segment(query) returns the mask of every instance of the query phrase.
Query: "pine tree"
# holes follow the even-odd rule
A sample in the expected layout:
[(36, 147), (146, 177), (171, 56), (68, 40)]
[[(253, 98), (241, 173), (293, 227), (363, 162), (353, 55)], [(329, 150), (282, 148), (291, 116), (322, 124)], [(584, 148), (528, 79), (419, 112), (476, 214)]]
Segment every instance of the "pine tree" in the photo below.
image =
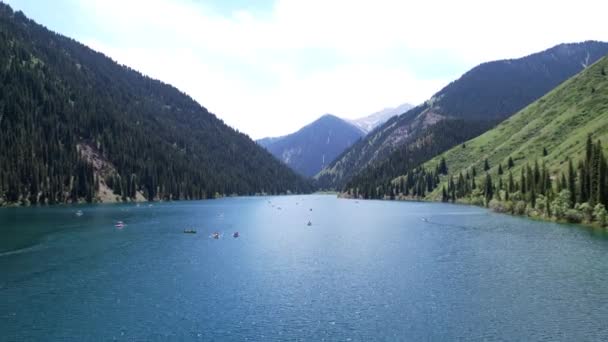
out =
[(503, 171), (501, 163), (499, 163), (498, 168), (498, 175), (503, 175)]
[(520, 189), (522, 194), (525, 195), (527, 191), (526, 183), (525, 170), (524, 168), (521, 169), (520, 182)]
[[(604, 206), (608, 205), (608, 186), (607, 188), (608, 182), (608, 167), (606, 159), (602, 151), (600, 154), (600, 168), (599, 172), (600, 176), (599, 181), (599, 197), (598, 202)], [(601, 152), (601, 146), (600, 149)]]
[(484, 187), (484, 192), (486, 203), (486, 205), (492, 200), (494, 192), (493, 189), (493, 185), (490, 174), (486, 174), (485, 186)]
[(588, 163), (580, 162), (578, 167), (579, 173), (578, 180), (579, 178), (579, 188), (577, 202), (582, 204), (588, 201), (589, 197), (589, 186), (588, 167), (587, 169)]
[(541, 174), (538, 163), (538, 160), (535, 160), (535, 163), (533, 171), (533, 182), (532, 187), (534, 187), (537, 192), (540, 192), (541, 176)]
[(589, 174), (589, 203), (591, 207), (595, 207), (595, 206), (600, 200), (600, 180), (601, 176), (600, 172), (601, 170), (602, 158), (601, 143), (598, 141), (596, 145), (592, 147), (592, 151), (588, 174)]
[(446, 163), (445, 158), (442, 157), (439, 164), (438, 173), (443, 175), (447, 175), (448, 173), (448, 168)]
[(561, 179), (559, 183), (558, 181), (558, 186), (557, 191), (558, 193), (565, 189), (568, 189), (568, 184), (565, 176), (564, 173), (561, 173)]
[(573, 160), (569, 159), (568, 168), (568, 186), (567, 186), (570, 193), (570, 203), (572, 207), (576, 201), (577, 196), (576, 189), (576, 176), (572, 161)]
[(512, 158), (510, 157), (512, 156), (509, 156), (508, 161), (508, 169), (510, 169), (514, 167), (514, 162)]
[(511, 193), (515, 191), (515, 186), (513, 176), (511, 171), (509, 171), (508, 186), (508, 192), (512, 192)]
[(487, 171), (491, 168), (490, 167), (489, 163), (487, 159), (485, 159), (484, 162), (484, 171), (488, 172)]

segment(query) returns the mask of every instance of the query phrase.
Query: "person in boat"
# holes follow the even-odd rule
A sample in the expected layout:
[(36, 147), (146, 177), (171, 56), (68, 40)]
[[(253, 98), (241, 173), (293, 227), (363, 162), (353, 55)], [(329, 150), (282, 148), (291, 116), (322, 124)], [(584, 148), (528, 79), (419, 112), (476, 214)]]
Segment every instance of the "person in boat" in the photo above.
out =
[(240, 235), (238, 231), (233, 233), (233, 238), (238, 238)]
[(312, 222), (310, 221), (308, 221), (307, 226), (312, 226)]
[(219, 232), (215, 232), (213, 233), (212, 234), (212, 238), (217, 239), (219, 239), (220, 235)]

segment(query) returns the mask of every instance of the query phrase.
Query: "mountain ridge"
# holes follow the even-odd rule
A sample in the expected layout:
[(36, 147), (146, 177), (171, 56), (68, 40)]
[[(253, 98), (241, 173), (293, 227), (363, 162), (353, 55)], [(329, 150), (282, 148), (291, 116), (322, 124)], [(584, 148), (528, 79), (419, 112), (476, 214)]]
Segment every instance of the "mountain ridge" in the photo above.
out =
[(351, 197), (393, 199), (423, 199), (448, 202), (456, 202), (489, 207), (496, 211), (554, 221), (589, 224), (602, 227), (608, 224), (608, 144), (608, 54), (487, 132), (439, 154), (427, 162), (379, 185), (373, 176), (348, 185), (343, 196)]
[(281, 137), (273, 138), (264, 138), (256, 141), (263, 146), (278, 159), (302, 175), (309, 177), (313, 176), (345, 149), (362, 137), (363, 133), (360, 129), (343, 119), (331, 114), (325, 114), (293, 133)]
[(406, 112), (415, 106), (408, 103), (404, 103), (396, 107), (388, 107), (381, 110), (372, 114), (355, 119), (345, 119), (361, 129), (366, 135), (377, 127), (383, 124), (391, 118), (397, 116)]
[[(503, 170), (503, 179), (510, 171), (517, 179), (526, 164), (533, 166), (536, 161), (545, 165), (554, 179), (559, 179), (559, 174), (568, 172), (568, 161), (572, 160), (575, 166), (584, 159), (587, 147), (586, 142), (589, 135), (594, 143), (598, 140), (603, 142), (604, 152), (608, 152), (608, 71), (608, 55), (607, 55), (527, 107), (498, 125), (493, 129), (465, 143), (466, 147), (455, 147), (428, 161), (424, 166), (429, 167), (444, 158), (453, 176), (475, 167), (481, 171), (487, 159), (489, 167), (488, 173), (494, 177), (499, 177), (499, 165)], [(509, 168), (509, 157), (513, 162), (513, 166)], [(437, 192), (432, 195), (437, 199)]]
[[(346, 151), (327, 167), (314, 177), (321, 188), (341, 189), (355, 176), (364, 172), (377, 173), (373, 168), (390, 158), (405, 158), (409, 153), (404, 154), (403, 150), (426, 148), (438, 153), (480, 134), (535, 100), (581, 70), (585, 62), (595, 61), (608, 53), (608, 43), (593, 41), (587, 41), (580, 43), (560, 44), (548, 49), (517, 59), (501, 60), (483, 63), (468, 71), (459, 78), (453, 81), (422, 104), (380, 126)], [(444, 139), (441, 148), (417, 142), (429, 128), (444, 120), (465, 120), (473, 128), (465, 135), (452, 131), (461, 127), (457, 121), (449, 128), (449, 123), (444, 125), (442, 134), (460, 136), (459, 140)], [(410, 168), (433, 157), (430, 152), (425, 159), (419, 151), (413, 151), (421, 156), (413, 163), (406, 160), (387, 161), (390, 165), (385, 168), (385, 177), (391, 177), (389, 170), (398, 164), (402, 167)]]
[[(312, 191), (312, 186), (261, 148), (247, 136), (229, 127), (190, 97), (172, 86), (145, 76), (72, 39), (55, 33), (29, 19), (20, 11), (15, 12), (7, 5), (0, 3), (0, 64), (7, 66), (0, 71), (0, 129), (3, 133), (0, 140), (0, 203), (45, 204), (100, 201), (99, 188), (110, 188), (114, 197), (121, 200), (135, 200), (141, 195), (150, 200), (197, 199), (236, 194), (303, 192)], [(99, 174), (92, 163), (82, 156), (78, 146), (88, 146), (111, 164), (115, 171), (109, 175)]]

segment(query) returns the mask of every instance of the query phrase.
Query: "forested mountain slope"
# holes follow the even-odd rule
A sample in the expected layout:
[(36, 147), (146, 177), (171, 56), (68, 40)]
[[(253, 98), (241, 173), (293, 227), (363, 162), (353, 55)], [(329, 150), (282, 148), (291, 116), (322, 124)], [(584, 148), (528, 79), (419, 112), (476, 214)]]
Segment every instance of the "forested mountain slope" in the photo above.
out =
[(295, 192), (310, 191), (311, 186), (247, 137), (229, 127), (188, 96), (171, 86), (144, 76), (71, 39), (54, 33), (28, 19), (20, 12), (13, 12), (9, 6), (0, 3), (0, 151), (0, 202), (43, 203), (60, 203), (86, 199), (87, 201), (143, 198), (152, 199), (191, 199), (206, 198), (220, 194), (239, 194)]
[(364, 135), (364, 132), (350, 123), (333, 115), (326, 114), (321, 117), (310, 124), (291, 134), (278, 138), (269, 138), (261, 139), (258, 143), (262, 145), (277, 158), (302, 175), (309, 177), (314, 176), (325, 166)]
[[(316, 176), (319, 186), (327, 188), (342, 188), (356, 175), (368, 179), (374, 175), (383, 175), (378, 184), (397, 176), (457, 144), (478, 135), (521, 109), (608, 53), (608, 43), (589, 41), (584, 43), (562, 44), (541, 52), (520, 59), (504, 60), (481, 64), (444, 88), (423, 104), (414, 108), (402, 115), (389, 121), (369, 134), (358, 143), (354, 145)], [(441, 121), (442, 127), (432, 128)], [(441, 135), (437, 135), (436, 131), (441, 131)], [(368, 168), (380, 168), (373, 170)]]
[(511, 173), (517, 182), (526, 166), (533, 169), (537, 165), (546, 169), (548, 176), (556, 182), (561, 180), (561, 174), (568, 174), (570, 160), (577, 172), (582, 168), (588, 152), (588, 137), (593, 144), (601, 140), (604, 151), (608, 145), (608, 57), (605, 57), (591, 67), (574, 77), (545, 96), (491, 130), (461, 146), (455, 147), (426, 163), (424, 167), (430, 167), (444, 158), (451, 175), (466, 174), (467, 170), (472, 174), (472, 168), (476, 168), (481, 180), (485, 174), (484, 167), (488, 168), (487, 173), (496, 180), (503, 178), (504, 185), (508, 183), (507, 178)]
[(397, 178), (380, 185), (372, 181), (355, 184), (347, 190), (348, 195), (366, 198), (388, 198), (429, 199), (485, 205), (502, 212), (578, 223), (583, 222), (604, 226), (608, 224), (608, 158), (608, 57), (605, 57), (486, 133), (455, 147)]

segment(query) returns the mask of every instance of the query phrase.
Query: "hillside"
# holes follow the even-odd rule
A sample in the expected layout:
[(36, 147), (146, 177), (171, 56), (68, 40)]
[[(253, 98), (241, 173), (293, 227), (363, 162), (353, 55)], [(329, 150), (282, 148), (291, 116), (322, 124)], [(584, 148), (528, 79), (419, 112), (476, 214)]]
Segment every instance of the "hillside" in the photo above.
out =
[[(342, 188), (352, 180), (350, 186), (363, 180), (353, 180), (354, 175), (360, 174), (367, 180), (374, 174), (383, 174), (384, 178), (378, 181), (378, 185), (404, 172), (402, 168), (411, 169), (441, 152), (478, 135), (526, 106), (603, 56), (608, 52), (608, 43), (588, 41), (583, 43), (563, 44), (523, 58), (485, 63), (474, 68), (444, 88), (427, 101), (379, 127), (344, 153), (316, 176), (319, 185), (324, 188)], [(439, 122), (453, 120), (453, 123), (444, 122), (441, 130), (442, 138), (435, 144), (420, 144), (420, 139), (432, 139), (436, 135), (429, 130)], [(461, 132), (456, 132), (463, 127), (459, 120), (471, 128)], [(414, 160), (408, 159), (411, 153), (419, 156)], [(395, 172), (392, 171), (394, 165), (399, 165)], [(371, 170), (375, 167), (383, 170)]]
[(608, 226), (608, 160), (607, 156), (608, 136), (608, 56), (596, 63), (491, 130), (448, 151), (396, 178), (378, 186), (374, 181), (362, 182), (353, 187), (349, 187), (345, 195), (366, 198), (383, 198), (426, 199), (459, 202), (487, 206), (497, 211), (551, 220), (590, 224), (600, 226)]
[(294, 133), (278, 138), (267, 138), (259, 140), (258, 143), (263, 146), (277, 158), (302, 175), (309, 177), (314, 176), (325, 166), (341, 153), (364, 135), (362, 131), (350, 123), (342, 119), (332, 115), (327, 114)]
[[(490, 167), (488, 173), (497, 180), (499, 164), (503, 172), (502, 178), (506, 178), (510, 171), (518, 181), (522, 170), (527, 165), (533, 167), (535, 163), (544, 165), (553, 179), (558, 181), (562, 173), (567, 173), (569, 165), (568, 161), (572, 160), (575, 167), (585, 159), (587, 151), (587, 137), (591, 136), (593, 142), (600, 140), (605, 149), (608, 145), (608, 57), (605, 57), (589, 68), (569, 80), (545, 96), (491, 130), (461, 146), (455, 147), (426, 163), (425, 167), (433, 167), (444, 157), (451, 175), (465, 174), (474, 167), (482, 174), (486, 159)], [(509, 169), (509, 157), (513, 162), (513, 166)], [(438, 190), (433, 197), (437, 198)]]
[(28, 19), (20, 12), (13, 12), (8, 5), (0, 5), (0, 89), (0, 203), (60, 203), (78, 201), (109, 201), (135, 199), (193, 199), (213, 197), (218, 194), (241, 194), (294, 192), (311, 191), (309, 184), (275, 159), (246, 136), (230, 128), (188, 96), (171, 86), (144, 76), (71, 39), (54, 33)]

